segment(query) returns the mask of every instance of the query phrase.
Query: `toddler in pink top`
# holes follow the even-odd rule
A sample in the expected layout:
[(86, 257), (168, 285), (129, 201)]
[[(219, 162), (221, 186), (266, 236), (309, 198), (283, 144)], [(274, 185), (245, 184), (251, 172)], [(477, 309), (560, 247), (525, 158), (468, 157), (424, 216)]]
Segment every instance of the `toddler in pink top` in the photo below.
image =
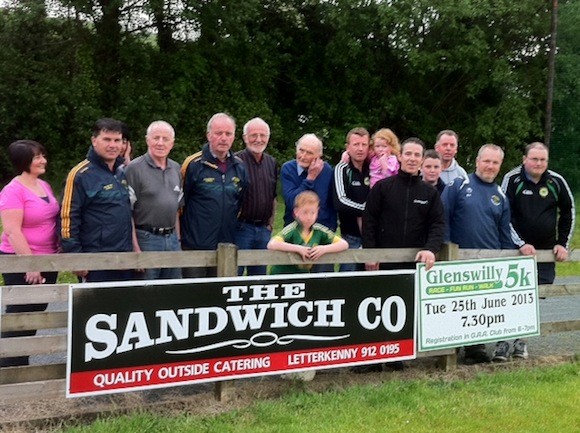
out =
[[(371, 147), (369, 155), (370, 184), (371, 188), (380, 180), (394, 175), (398, 172), (400, 165), (398, 159), (400, 152), (400, 145), (398, 137), (389, 128), (383, 128), (374, 133), (371, 140)], [(349, 163), (349, 155), (345, 150), (341, 156), (341, 162)]]
[(398, 161), (398, 157), (400, 153), (400, 144), (396, 135), (390, 129), (384, 128), (376, 132), (372, 137), (372, 155), (370, 159), (370, 184), (372, 188), (379, 180), (395, 175), (398, 172), (400, 165)]

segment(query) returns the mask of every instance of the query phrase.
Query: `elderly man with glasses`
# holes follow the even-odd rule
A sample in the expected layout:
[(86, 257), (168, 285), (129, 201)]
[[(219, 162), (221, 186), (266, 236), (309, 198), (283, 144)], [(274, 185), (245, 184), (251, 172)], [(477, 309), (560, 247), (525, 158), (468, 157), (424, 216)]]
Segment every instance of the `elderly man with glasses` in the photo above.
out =
[[(245, 163), (249, 179), (249, 183), (244, 195), (238, 220), (238, 224), (236, 232), (236, 243), (238, 248), (247, 250), (256, 249), (265, 249), (271, 237), (276, 207), (276, 188), (278, 177), (278, 167), (275, 159), (265, 151), (270, 139), (270, 126), (262, 119), (257, 117), (250, 120), (243, 126), (243, 138), (246, 148), (235, 155)], [(267, 271), (266, 266), (257, 266), (239, 267), (239, 275), (243, 275), (245, 271), (250, 275), (265, 275)]]

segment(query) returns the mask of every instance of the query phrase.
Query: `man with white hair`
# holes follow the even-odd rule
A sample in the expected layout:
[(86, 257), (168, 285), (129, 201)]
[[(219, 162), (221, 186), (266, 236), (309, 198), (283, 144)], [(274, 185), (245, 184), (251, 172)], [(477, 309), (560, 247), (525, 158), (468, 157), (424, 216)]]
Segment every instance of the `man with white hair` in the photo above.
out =
[[(175, 134), (173, 127), (169, 123), (159, 120), (150, 124), (146, 132), (147, 153), (133, 160), (125, 169), (128, 183), (132, 207), (134, 227), (133, 246), (135, 252), (148, 251), (180, 251), (178, 211), (182, 200), (182, 181), (179, 163), (167, 158), (174, 145)], [(181, 278), (181, 268), (168, 268), (164, 269), (145, 269), (145, 279), (168, 279)]]
[[(243, 138), (246, 148), (235, 155), (246, 164), (249, 181), (248, 187), (244, 194), (243, 200), (238, 220), (236, 235), (236, 245), (241, 249), (266, 249), (271, 237), (276, 207), (276, 194), (278, 174), (278, 169), (276, 161), (273, 157), (265, 152), (270, 136), (270, 126), (262, 119), (257, 117), (248, 121), (243, 128)], [(243, 275), (245, 269), (248, 275), (266, 275), (267, 266), (249, 266), (247, 267), (239, 267), (239, 275)]]
[[(323, 143), (315, 134), (310, 133), (302, 136), (296, 143), (296, 158), (283, 164), (281, 172), (282, 193), (285, 203), (284, 226), (288, 225), (294, 221), (293, 213), (295, 197), (303, 191), (314, 191), (320, 199), (320, 207), (317, 222), (325, 226), (331, 230), (336, 232), (337, 224), (337, 217), (333, 202), (334, 187), (333, 182), (333, 170), (329, 163), (322, 161)], [(314, 265), (313, 272), (320, 272), (333, 271), (333, 265)]]
[[(218, 243), (235, 243), (237, 218), (247, 184), (247, 173), (244, 162), (235, 156), (230, 150), (234, 141), (236, 124), (233, 117), (225, 113), (216, 113), (209, 119), (207, 126), (207, 142), (203, 146), (201, 151), (189, 156), (183, 163), (181, 172), (183, 177), (184, 205), (181, 218), (182, 250), (216, 250)], [(184, 278), (217, 276), (217, 267), (189, 267), (182, 270)]]
[(285, 203), (284, 225), (288, 225), (294, 221), (293, 215), (294, 201), (299, 193), (308, 190), (314, 191), (320, 197), (320, 208), (318, 222), (333, 231), (337, 229), (337, 218), (333, 203), (333, 169), (327, 162), (322, 161), (322, 152), (323, 148), (322, 141), (314, 134), (304, 134), (296, 143), (296, 159), (286, 162), (281, 169), (282, 192)]

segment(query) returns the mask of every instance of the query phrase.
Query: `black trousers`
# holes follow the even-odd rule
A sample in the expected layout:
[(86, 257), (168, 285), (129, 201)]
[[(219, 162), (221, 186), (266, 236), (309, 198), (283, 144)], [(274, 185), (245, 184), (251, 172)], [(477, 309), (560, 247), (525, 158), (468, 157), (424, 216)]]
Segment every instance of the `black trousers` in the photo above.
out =
[[(39, 304), (6, 305), (6, 313), (14, 313), (33, 312), (44, 311), (47, 307), (46, 303)], [(3, 273), (4, 284), (7, 285), (29, 285), (25, 280), (25, 273)], [(21, 356), (17, 357), (0, 358), (0, 367), (27, 365), (29, 364), (29, 356)], [(24, 331), (9, 331), (1, 333), (0, 338), (6, 338), (32, 336), (36, 335), (36, 330), (28, 330)], [(46, 280), (46, 284), (55, 284), (57, 279), (58, 273), (56, 272), (43, 272), (42, 275)]]
[(547, 262), (543, 263), (537, 263), (538, 277), (538, 284), (553, 284), (555, 277), (555, 263), (551, 262)]

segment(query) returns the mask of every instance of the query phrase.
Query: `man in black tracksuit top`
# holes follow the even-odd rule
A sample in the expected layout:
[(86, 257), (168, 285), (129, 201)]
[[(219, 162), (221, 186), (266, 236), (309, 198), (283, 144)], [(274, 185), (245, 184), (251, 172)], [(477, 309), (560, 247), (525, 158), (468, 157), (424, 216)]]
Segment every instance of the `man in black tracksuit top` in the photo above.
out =
[[(569, 248), (573, 233), (575, 216), (574, 197), (565, 179), (557, 173), (547, 169), (548, 165), (548, 149), (543, 143), (530, 143), (526, 148), (522, 165), (512, 170), (505, 175), (501, 186), (509, 200), (511, 211), (512, 239), (523, 255), (536, 255), (536, 249), (552, 249), (556, 260), (563, 261), (567, 259)], [(555, 277), (555, 263), (538, 263), (538, 284), (552, 284)]]
[[(350, 130), (346, 137), (346, 152), (348, 156), (348, 162), (340, 161), (334, 169), (334, 207), (338, 213), (340, 223), (341, 237), (349, 243), (349, 248), (354, 249), (361, 248), (362, 244), (361, 230), (362, 216), (370, 189), (370, 178), (368, 157), (370, 141), (370, 135), (366, 129), (359, 127)], [(342, 263), (340, 267), (340, 272), (364, 270), (364, 265), (360, 263)]]
[[(363, 216), (363, 229), (362, 238), (363, 248), (421, 248), (414, 260), (425, 263), (428, 270), (433, 266), (435, 255), (440, 249), (443, 243), (445, 227), (443, 206), (439, 194), (435, 188), (425, 183), (419, 174), (424, 152), (424, 143), (418, 138), (408, 138), (402, 145), (400, 160), (401, 166), (398, 174), (379, 181), (370, 191)], [(403, 264), (381, 264), (380, 269), (414, 268), (414, 262)], [(366, 270), (374, 270), (379, 268), (378, 263), (369, 263)]]

